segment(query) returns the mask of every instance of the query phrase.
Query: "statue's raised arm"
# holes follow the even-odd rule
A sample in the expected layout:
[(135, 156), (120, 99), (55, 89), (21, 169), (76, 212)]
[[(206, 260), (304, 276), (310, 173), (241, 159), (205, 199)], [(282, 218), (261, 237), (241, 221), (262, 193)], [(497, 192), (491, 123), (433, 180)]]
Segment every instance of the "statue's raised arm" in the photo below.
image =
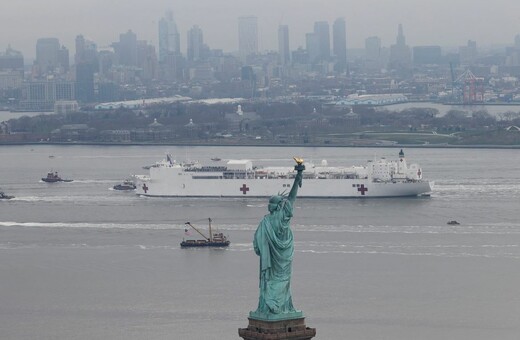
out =
[(295, 169), (297, 172), (290, 192), (288, 196), (288, 200), (293, 204), (295, 200), (297, 195), (298, 188), (302, 186), (303, 171), (305, 170), (305, 166), (303, 164), (304, 159), (296, 157), (293, 157), (297, 164), (296, 163)]

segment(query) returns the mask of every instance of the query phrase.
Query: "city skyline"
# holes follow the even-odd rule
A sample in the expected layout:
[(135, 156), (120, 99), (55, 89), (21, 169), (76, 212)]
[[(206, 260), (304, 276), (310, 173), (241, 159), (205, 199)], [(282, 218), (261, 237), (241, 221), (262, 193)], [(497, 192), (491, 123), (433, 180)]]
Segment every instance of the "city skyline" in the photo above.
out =
[(182, 0), (173, 5), (166, 1), (154, 1), (147, 3), (128, 1), (118, 6), (117, 2), (109, 4), (96, 0), (87, 2), (82, 0), (71, 3), (56, 0), (50, 4), (29, 0), (24, 2), (0, 5), (0, 30), (6, 32), (0, 36), (0, 46), (9, 46), (22, 52), (27, 59), (34, 59), (36, 41), (40, 38), (58, 38), (61, 44), (73, 50), (75, 37), (80, 34), (97, 43), (100, 48), (111, 45), (121, 33), (131, 30), (141, 39), (159, 48), (158, 24), (165, 11), (172, 10), (179, 31), (182, 53), (186, 53), (186, 34), (191, 27), (198, 25), (204, 33), (204, 41), (212, 48), (220, 48), (227, 52), (238, 52), (237, 22), (240, 16), (256, 16), (258, 20), (258, 51), (278, 50), (278, 28), (280, 24), (289, 26), (291, 50), (305, 46), (305, 34), (313, 31), (314, 22), (325, 21), (330, 25), (339, 17), (345, 18), (347, 35), (347, 48), (363, 48), (365, 39), (371, 36), (380, 36), (383, 46), (390, 46), (395, 40), (395, 34), (398, 23), (404, 26), (408, 46), (435, 45), (456, 47), (465, 45), (469, 39), (477, 42), (479, 47), (493, 45), (512, 45), (515, 35), (520, 32), (520, 17), (514, 9), (520, 6), (509, 0), (497, 0), (491, 6), (466, 0), (459, 0), (452, 3), (438, 1), (434, 3), (418, 4), (410, 0), (396, 0), (391, 3), (379, 3), (374, 0), (369, 0), (360, 5), (331, 0), (324, 6), (316, 1), (301, 1), (289, 0), (275, 3), (268, 0), (259, 5), (249, 1), (229, 0), (225, 4), (210, 2), (203, 4)]

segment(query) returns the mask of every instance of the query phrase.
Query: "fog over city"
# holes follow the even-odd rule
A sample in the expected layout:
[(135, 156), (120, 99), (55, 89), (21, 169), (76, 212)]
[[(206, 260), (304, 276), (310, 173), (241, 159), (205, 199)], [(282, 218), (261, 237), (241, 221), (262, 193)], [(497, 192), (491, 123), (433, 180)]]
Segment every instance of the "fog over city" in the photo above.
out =
[(36, 39), (43, 37), (57, 37), (67, 48), (73, 48), (75, 38), (79, 33), (96, 42), (100, 47), (107, 46), (118, 39), (119, 34), (131, 29), (139, 38), (157, 46), (158, 42), (158, 21), (168, 9), (172, 10), (180, 33), (182, 50), (186, 49), (186, 32), (194, 25), (199, 25), (204, 32), (204, 39), (211, 48), (220, 48), (227, 52), (238, 50), (237, 17), (247, 15), (258, 16), (259, 42), (259, 51), (277, 49), (277, 29), (281, 23), (289, 26), (291, 49), (305, 45), (305, 33), (311, 32), (315, 21), (333, 21), (340, 16), (346, 19), (348, 48), (362, 48), (367, 37), (376, 35), (380, 37), (384, 46), (394, 43), (398, 24), (402, 23), (408, 45), (439, 45), (447, 47), (464, 45), (469, 39), (477, 41), (479, 46), (508, 45), (520, 31), (520, 3), (512, 0), (479, 1), (467, 0), (443, 0), (426, 2), (413, 0), (380, 1), (376, 0), (356, 1), (330, 0), (325, 1), (305, 0), (260, 1), (240, 0), (215, 1), (211, 0), (183, 0), (175, 1), (153, 0), (149, 1), (123, 0), (104, 1), (98, 0), (54, 1), (25, 0), (13, 2), (3, 1), (0, 5), (0, 45), (4, 48), (9, 44), (29, 59), (34, 58)]

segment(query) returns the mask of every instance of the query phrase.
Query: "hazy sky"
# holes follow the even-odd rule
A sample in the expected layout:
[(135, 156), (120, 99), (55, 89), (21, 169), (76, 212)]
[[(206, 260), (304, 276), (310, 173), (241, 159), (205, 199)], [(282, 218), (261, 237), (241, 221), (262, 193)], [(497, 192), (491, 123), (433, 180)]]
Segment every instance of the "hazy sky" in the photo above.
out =
[(97, 43), (99, 47), (107, 46), (119, 39), (119, 34), (131, 29), (137, 34), (138, 39), (148, 41), (157, 47), (157, 22), (167, 8), (173, 10), (181, 36), (181, 48), (185, 51), (186, 31), (196, 23), (202, 28), (205, 42), (212, 48), (222, 48), (226, 51), (237, 51), (237, 17), (244, 15), (257, 15), (259, 25), (259, 46), (261, 50), (277, 48), (277, 28), (280, 23), (289, 25), (291, 50), (304, 45), (305, 33), (311, 32), (315, 21), (329, 21), (330, 25), (338, 16), (346, 19), (348, 48), (359, 48), (364, 46), (364, 39), (374, 35), (381, 36), (384, 47), (394, 43), (398, 24), (402, 22), (408, 46), (427, 45), (456, 46), (465, 45), (468, 39), (476, 40), (478, 46), (497, 44), (512, 45), (515, 35), (520, 33), (520, 0), (438, 0), (434, 1), (414, 0), (324, 0), (320, 1), (312, 0), (169, 0), (20, 0), (16, 1), (0, 0), (0, 51), (4, 51), (8, 44), (23, 52), (25, 58), (34, 58), (36, 41), (39, 37), (55, 37), (70, 50), (71, 59), (74, 54), (74, 37), (80, 33)]

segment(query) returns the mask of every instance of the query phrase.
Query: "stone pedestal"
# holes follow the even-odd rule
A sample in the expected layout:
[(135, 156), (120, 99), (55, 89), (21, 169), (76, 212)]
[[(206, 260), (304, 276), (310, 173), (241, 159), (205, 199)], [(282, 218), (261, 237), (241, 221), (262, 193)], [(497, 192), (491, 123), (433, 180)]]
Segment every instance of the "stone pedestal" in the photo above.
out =
[(247, 328), (241, 328), (238, 330), (239, 336), (245, 340), (282, 340), (286, 339), (295, 340), (308, 340), (312, 338), (316, 335), (316, 329), (306, 327), (303, 316), (301, 318), (281, 320), (274, 321), (268, 320), (261, 320), (252, 318), (248, 318), (249, 324)]

